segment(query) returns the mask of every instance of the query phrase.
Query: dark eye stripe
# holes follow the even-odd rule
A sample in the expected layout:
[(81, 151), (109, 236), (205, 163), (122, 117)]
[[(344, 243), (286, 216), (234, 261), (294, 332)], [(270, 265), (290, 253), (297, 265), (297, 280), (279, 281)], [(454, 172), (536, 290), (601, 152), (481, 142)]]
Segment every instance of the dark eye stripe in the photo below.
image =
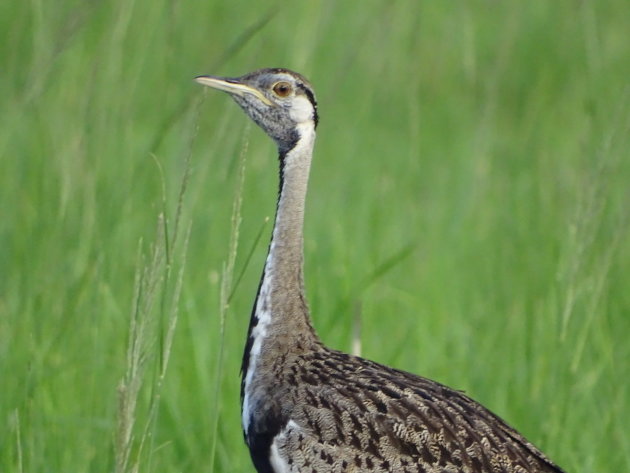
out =
[(314, 95), (312, 91), (303, 84), (298, 81), (297, 87), (304, 92), (307, 98), (313, 106), (314, 112), (314, 118), (313, 116), (315, 128), (317, 127), (319, 121), (318, 112), (318, 106)]

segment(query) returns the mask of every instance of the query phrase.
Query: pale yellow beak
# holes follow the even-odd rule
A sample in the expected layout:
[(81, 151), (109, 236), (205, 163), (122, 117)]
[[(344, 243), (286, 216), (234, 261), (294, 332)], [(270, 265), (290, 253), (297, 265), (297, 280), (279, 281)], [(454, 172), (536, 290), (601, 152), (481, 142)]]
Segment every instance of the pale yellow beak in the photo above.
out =
[(236, 79), (230, 79), (213, 76), (197, 76), (195, 81), (205, 86), (224, 91), (231, 94), (242, 96), (249, 94), (254, 96), (267, 105), (271, 106), (274, 105), (263, 93), (256, 89), (240, 82)]

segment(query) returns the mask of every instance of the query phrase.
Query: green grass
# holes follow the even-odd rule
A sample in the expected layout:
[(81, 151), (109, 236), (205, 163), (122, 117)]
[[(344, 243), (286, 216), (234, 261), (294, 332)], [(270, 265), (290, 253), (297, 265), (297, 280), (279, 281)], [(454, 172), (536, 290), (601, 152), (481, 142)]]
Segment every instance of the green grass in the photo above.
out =
[(353, 315), (361, 316), (363, 356), (436, 379), (465, 391), (505, 418), (571, 473), (630, 470), (630, 273), (630, 86), (630, 19), (625, 1), (575, 2), (519, 1), (425, 2), (407, 1), (283, 2), (261, 7), (245, 1), (174, 3), (154, 0), (3, 2), (0, 8), (0, 204), (0, 471), (9, 472), (199, 471), (252, 471), (240, 429), (238, 372), (248, 319), (265, 251), (275, 199), (277, 172), (273, 145), (224, 94), (203, 91), (191, 78), (202, 73), (237, 75), (264, 66), (285, 66), (307, 74), (318, 91), (321, 121), (309, 196), (306, 235), (306, 280), (315, 325), (329, 346), (351, 350)]

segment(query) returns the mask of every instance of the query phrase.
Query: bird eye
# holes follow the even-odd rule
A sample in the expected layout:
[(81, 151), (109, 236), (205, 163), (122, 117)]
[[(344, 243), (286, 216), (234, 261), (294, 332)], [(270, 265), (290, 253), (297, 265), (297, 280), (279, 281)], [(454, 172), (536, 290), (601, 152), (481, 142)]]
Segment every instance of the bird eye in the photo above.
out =
[(277, 96), (281, 97), (286, 97), (291, 93), (292, 89), (291, 85), (287, 82), (283, 81), (279, 82), (278, 82), (274, 85), (272, 89)]

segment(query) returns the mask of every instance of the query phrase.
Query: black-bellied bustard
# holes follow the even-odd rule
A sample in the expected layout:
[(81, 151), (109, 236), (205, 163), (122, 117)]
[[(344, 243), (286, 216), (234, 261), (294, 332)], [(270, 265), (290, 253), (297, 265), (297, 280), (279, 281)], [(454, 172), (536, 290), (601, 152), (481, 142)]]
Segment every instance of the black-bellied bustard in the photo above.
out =
[(398, 472), (472, 473), (563, 472), (539, 450), (497, 416), (462, 393), (425, 378), (327, 348), (319, 339), (312, 326), (303, 284), (303, 223), (307, 184), (318, 120), (317, 104), (311, 84), (301, 75), (285, 69), (262, 69), (237, 78), (202, 76), (195, 79), (201, 84), (228, 92), (242, 108), (278, 145), (280, 166), (280, 188), (273, 234), (251, 319), (242, 365), (242, 426), (254, 465), (259, 473)]

